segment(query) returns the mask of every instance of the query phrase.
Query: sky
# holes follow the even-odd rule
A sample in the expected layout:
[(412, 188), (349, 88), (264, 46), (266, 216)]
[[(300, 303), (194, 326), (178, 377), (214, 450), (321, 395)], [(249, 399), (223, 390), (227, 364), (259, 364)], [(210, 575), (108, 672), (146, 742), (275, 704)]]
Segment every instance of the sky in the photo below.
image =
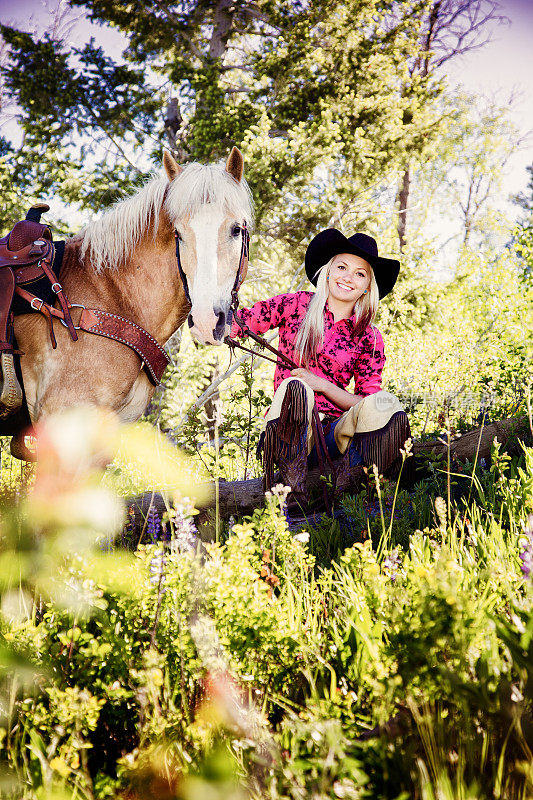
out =
[[(508, 214), (517, 216), (521, 213), (520, 209), (508, 201), (510, 197), (526, 189), (528, 181), (527, 166), (533, 164), (533, 0), (501, 0), (501, 12), (509, 18), (509, 24), (493, 24), (489, 30), (490, 40), (484, 47), (448, 62), (447, 75), (451, 84), (460, 86), (469, 91), (489, 97), (496, 97), (501, 103), (507, 103), (512, 94), (516, 99), (511, 107), (511, 118), (526, 139), (520, 151), (516, 152), (506, 167), (502, 198), (502, 206)], [(0, 21), (29, 31), (40, 30), (51, 21), (51, 10), (58, 8), (57, 0), (0, 0)], [(71, 39), (74, 44), (80, 45), (92, 35), (114, 57), (119, 56), (125, 40), (117, 31), (92, 24), (86, 19), (83, 10), (79, 9), (74, 12), (78, 19), (72, 30)], [(2, 131), (9, 136), (8, 129)]]
[(492, 26), (490, 31), (491, 41), (482, 48), (450, 62), (447, 70), (450, 81), (472, 92), (499, 98), (504, 103), (513, 93), (517, 96), (512, 108), (512, 119), (523, 135), (531, 134), (524, 143), (523, 149), (514, 155), (507, 168), (505, 190), (513, 195), (526, 188), (528, 180), (527, 166), (533, 164), (533, 0), (502, 0), (502, 11), (510, 20), (509, 24)]

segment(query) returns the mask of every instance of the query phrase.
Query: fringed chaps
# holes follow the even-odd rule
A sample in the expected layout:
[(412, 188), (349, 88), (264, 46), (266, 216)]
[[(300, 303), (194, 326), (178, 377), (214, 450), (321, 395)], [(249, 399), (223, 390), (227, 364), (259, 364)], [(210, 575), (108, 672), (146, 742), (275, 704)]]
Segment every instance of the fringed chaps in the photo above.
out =
[(279, 466), (281, 483), (290, 486), (294, 499), (302, 500), (306, 497), (307, 469), (307, 436), (308, 416), (306, 391), (299, 380), (289, 382), (283, 399), (279, 418), (269, 421), (258, 445), (258, 455), (263, 449), (263, 461), (265, 490), (271, 489), (274, 483), (275, 466)]
[[(399, 411), (394, 414), (386, 425), (378, 430), (354, 434), (352, 443), (360, 453), (365, 465), (370, 468), (376, 464), (379, 474), (391, 479), (397, 479), (402, 463), (400, 449), (404, 449), (406, 440), (412, 436), (408, 416), (404, 411)], [(410, 457), (403, 463), (401, 482), (407, 484), (413, 482), (415, 473), (414, 457)]]
[[(309, 423), (306, 392), (300, 381), (294, 380), (289, 383), (281, 406), (279, 418), (269, 421), (258, 445), (258, 459), (262, 450), (265, 490), (271, 489), (275, 481), (275, 469), (279, 467), (279, 480), (292, 489), (288, 500), (302, 504), (307, 501), (307, 432)], [(408, 485), (414, 483), (415, 473), (414, 456), (403, 460), (400, 450), (404, 449), (406, 440), (411, 437), (409, 420), (405, 411), (397, 411), (383, 428), (362, 433), (355, 433), (346, 452), (335, 464), (336, 494), (341, 494), (346, 491), (358, 492), (367, 482), (368, 478), (363, 466), (370, 472), (374, 464), (380, 475), (395, 481), (401, 472), (401, 485)], [(354, 457), (356, 453), (362, 457), (363, 465)]]

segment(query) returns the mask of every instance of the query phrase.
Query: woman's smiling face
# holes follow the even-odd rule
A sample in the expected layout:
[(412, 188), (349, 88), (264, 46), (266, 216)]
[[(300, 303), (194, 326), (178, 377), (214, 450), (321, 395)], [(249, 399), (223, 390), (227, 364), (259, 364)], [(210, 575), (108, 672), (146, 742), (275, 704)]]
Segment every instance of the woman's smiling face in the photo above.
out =
[(330, 298), (343, 302), (354, 304), (370, 286), (371, 274), (370, 264), (364, 258), (351, 254), (339, 254), (334, 257), (329, 272), (328, 285)]

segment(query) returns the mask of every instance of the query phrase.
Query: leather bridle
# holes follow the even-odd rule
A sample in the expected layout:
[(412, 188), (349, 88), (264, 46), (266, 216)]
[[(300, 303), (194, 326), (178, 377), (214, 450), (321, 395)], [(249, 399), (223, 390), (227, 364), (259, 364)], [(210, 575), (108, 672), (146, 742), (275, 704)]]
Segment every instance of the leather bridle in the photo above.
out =
[[(250, 234), (245, 220), (240, 227), (241, 235), (241, 249), (238, 268), (231, 294), (232, 299), (228, 316), (228, 324), (231, 325), (233, 314), (233, 308), (238, 306), (238, 292), (242, 283), (248, 262)], [(192, 307), (192, 303), (187, 278), (182, 266), (179, 246), (180, 240), (178, 232), (175, 231), (176, 256), (179, 273), (187, 301)], [(188, 322), (190, 328), (194, 324), (189, 314)]]

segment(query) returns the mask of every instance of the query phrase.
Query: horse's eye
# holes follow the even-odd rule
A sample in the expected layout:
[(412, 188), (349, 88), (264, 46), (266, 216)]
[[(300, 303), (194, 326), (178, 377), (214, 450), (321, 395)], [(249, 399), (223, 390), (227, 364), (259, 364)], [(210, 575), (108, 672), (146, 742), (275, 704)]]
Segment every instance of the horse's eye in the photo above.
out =
[(241, 232), (241, 226), (237, 224), (234, 224), (231, 229), (231, 235), (235, 238), (239, 236)]
[(183, 241), (181, 234), (180, 235), (179, 231), (175, 230), (175, 236), (178, 241), (181, 242)]

